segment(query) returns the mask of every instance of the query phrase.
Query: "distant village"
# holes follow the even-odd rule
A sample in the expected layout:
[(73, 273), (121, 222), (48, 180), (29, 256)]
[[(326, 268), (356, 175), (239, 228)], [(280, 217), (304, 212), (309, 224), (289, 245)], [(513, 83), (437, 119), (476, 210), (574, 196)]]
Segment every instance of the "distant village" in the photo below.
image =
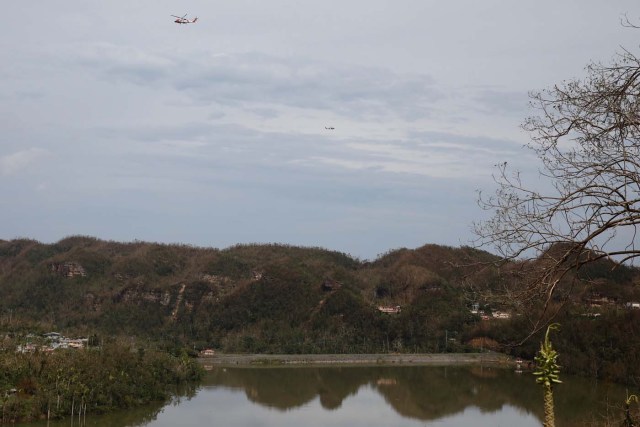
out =
[(42, 337), (31, 334), (26, 337), (28, 341), (45, 341), (37, 345), (35, 342), (29, 342), (25, 344), (18, 345), (15, 352), (22, 353), (30, 353), (38, 351), (47, 352), (51, 352), (58, 349), (83, 349), (87, 347), (88, 343), (88, 338), (68, 338), (56, 332), (50, 332), (43, 335)]
[[(584, 306), (590, 309), (597, 309), (605, 307), (618, 307), (631, 310), (640, 310), (640, 302), (627, 302), (620, 304), (617, 300), (602, 295), (598, 293), (593, 293), (582, 301)], [(492, 320), (490, 319), (504, 320), (512, 318), (511, 313), (499, 310), (493, 310), (488, 313), (484, 310), (480, 309), (480, 303), (473, 303), (469, 309), (470, 313), (480, 316), (481, 320)], [(379, 312), (387, 314), (399, 314), (402, 309), (400, 305), (381, 305), (376, 308)], [(600, 313), (591, 311), (583, 314), (586, 317), (599, 317)]]

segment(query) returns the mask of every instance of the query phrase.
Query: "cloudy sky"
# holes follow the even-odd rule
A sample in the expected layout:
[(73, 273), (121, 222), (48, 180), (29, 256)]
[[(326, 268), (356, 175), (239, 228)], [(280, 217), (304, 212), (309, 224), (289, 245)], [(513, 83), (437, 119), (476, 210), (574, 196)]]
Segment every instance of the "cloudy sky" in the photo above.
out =
[[(637, 52), (640, 32), (620, 27), (621, 15), (640, 16), (637, 0), (440, 1), (424, 0), (250, 0), (216, 1), (207, 0), (106, 2), (30, 0), (4, 4), (0, 42), (0, 239), (27, 237), (50, 243), (76, 233), (120, 241), (140, 240), (223, 248), (237, 243), (272, 242), (324, 247), (369, 260), (390, 249), (434, 243), (457, 246), (471, 242), (471, 224), (485, 215), (476, 205), (477, 190), (491, 190), (494, 164), (505, 161), (534, 176), (538, 163), (523, 147), (529, 137), (518, 127), (529, 113), (526, 94), (581, 75), (591, 60), (608, 61), (621, 46)], [(200, 18), (195, 25), (174, 25), (171, 14)]]

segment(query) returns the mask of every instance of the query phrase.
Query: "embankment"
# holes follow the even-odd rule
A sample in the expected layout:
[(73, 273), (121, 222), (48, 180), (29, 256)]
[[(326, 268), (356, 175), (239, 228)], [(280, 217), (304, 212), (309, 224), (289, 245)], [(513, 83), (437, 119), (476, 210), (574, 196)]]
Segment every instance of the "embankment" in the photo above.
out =
[(428, 365), (435, 366), (458, 365), (499, 365), (506, 366), (515, 365), (514, 359), (506, 355), (498, 353), (443, 353), (439, 354), (307, 354), (303, 355), (297, 354), (286, 355), (260, 354), (220, 354), (210, 357), (199, 358), (200, 363), (204, 366), (231, 366), (290, 365), (401, 365)]

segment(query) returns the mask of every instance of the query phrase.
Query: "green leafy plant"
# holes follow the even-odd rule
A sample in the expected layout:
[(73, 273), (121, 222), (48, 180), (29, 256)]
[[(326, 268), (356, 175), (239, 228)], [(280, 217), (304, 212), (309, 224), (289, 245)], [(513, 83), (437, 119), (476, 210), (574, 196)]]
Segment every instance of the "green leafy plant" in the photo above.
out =
[(539, 351), (535, 358), (537, 369), (534, 373), (536, 377), (536, 382), (542, 385), (544, 389), (544, 406), (545, 414), (544, 427), (555, 427), (554, 403), (553, 398), (553, 385), (561, 382), (559, 378), (560, 371), (560, 367), (557, 363), (558, 352), (554, 350), (551, 342), (549, 338), (550, 331), (559, 329), (559, 324), (555, 323), (549, 325)]

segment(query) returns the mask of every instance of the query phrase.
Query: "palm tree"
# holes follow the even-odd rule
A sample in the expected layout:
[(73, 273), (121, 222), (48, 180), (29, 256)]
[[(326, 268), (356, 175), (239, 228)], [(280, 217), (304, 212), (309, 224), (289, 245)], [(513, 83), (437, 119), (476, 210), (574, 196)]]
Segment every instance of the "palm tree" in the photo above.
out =
[(549, 325), (539, 351), (535, 358), (537, 369), (534, 373), (537, 377), (536, 382), (542, 385), (544, 389), (544, 401), (545, 417), (543, 427), (555, 427), (555, 421), (553, 395), (553, 385), (561, 382), (559, 378), (560, 367), (557, 363), (558, 354), (553, 348), (549, 338), (550, 331), (555, 330), (559, 328), (559, 324), (555, 323)]

